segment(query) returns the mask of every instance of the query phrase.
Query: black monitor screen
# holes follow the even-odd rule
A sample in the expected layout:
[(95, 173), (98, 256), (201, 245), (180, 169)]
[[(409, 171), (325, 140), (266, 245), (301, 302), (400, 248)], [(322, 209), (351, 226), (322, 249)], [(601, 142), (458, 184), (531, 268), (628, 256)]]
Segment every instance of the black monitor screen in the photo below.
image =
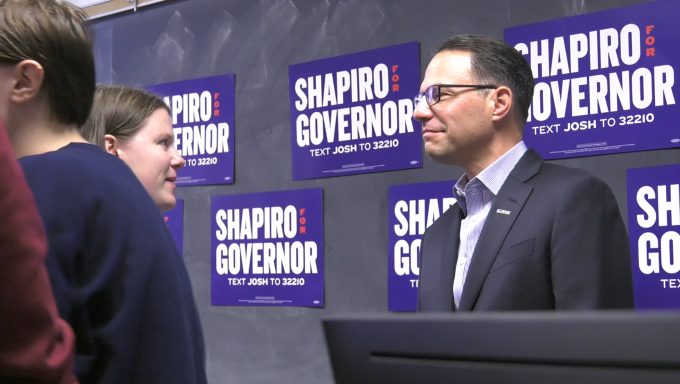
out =
[(442, 314), (383, 314), (339, 316), (325, 319), (323, 323), (336, 384), (397, 383), (481, 383), (544, 383), (567, 384), (680, 383), (680, 313), (664, 312), (599, 311), (595, 312), (537, 312)]

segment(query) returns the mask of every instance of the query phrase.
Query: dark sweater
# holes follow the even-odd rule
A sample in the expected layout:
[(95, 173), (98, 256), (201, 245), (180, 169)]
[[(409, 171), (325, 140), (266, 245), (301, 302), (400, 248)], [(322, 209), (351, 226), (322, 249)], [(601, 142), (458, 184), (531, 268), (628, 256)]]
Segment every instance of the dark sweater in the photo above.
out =
[(73, 143), (57, 151), (21, 158), (21, 162), (47, 231), (49, 250), (46, 262), (60, 316), (70, 323), (76, 334), (76, 374), (81, 383), (123, 384), (128, 383), (165, 383), (199, 384), (206, 383), (204, 347), (201, 329), (186, 268), (158, 209), (134, 174), (123, 161), (91, 144)]

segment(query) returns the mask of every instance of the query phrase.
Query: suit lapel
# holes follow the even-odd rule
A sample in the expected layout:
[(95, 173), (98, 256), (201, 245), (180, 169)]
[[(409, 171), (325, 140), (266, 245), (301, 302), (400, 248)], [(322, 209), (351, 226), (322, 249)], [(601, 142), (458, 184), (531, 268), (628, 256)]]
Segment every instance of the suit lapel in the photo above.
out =
[(515, 167), (506, 180), (494, 200), (475, 248), (471, 262), (464, 285), (460, 303), (459, 310), (468, 311), (473, 309), (486, 278), (504, 241), (531, 193), (534, 188), (523, 183), (537, 173), (543, 161), (535, 151), (529, 149)]
[(427, 311), (455, 311), (452, 291), (459, 241), (460, 225), (463, 214), (459, 204), (454, 204), (433, 224), (429, 227), (425, 233), (421, 251), (419, 299), (420, 310)]
[(449, 236), (444, 237), (444, 241), (442, 242), (441, 257), (440, 283), (442, 288), (436, 290), (443, 295), (439, 301), (442, 306), (442, 310), (449, 311), (455, 311), (455, 304), (453, 298), (453, 283), (455, 275), (455, 268), (457, 261), (460, 238), (460, 229), (463, 213), (459, 205), (457, 204), (449, 209), (452, 215)]

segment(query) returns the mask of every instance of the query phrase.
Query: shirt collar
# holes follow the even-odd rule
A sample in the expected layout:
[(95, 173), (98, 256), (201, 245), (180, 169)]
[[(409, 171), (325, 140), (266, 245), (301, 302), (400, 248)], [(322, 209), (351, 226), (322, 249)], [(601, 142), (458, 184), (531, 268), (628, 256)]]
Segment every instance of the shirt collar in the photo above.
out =
[[(509, 150), (489, 166), (477, 175), (475, 179), (479, 180), (485, 187), (495, 195), (497, 195), (508, 176), (512, 170), (527, 150), (525, 143), (521, 141)], [(465, 191), (465, 187), (468, 183), (468, 176), (464, 173), (454, 186), (454, 196), (463, 207), (464, 205)]]

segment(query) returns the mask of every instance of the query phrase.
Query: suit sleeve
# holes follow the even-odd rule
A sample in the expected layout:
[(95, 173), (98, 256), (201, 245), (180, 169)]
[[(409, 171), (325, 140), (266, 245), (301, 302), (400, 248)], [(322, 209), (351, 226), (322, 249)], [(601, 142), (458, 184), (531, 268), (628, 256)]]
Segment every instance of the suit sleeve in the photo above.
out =
[(11, 147), (5, 129), (0, 125), (0, 319), (0, 382), (63, 383), (76, 383), (73, 373), (74, 335), (68, 324), (59, 318), (57, 309), (44, 263), (47, 252), (47, 241), (39, 214), (28, 186)]
[(590, 174), (578, 178), (568, 186), (561, 200), (556, 202), (558, 207), (552, 234), (551, 270), (556, 309), (600, 309), (633, 308), (633, 296), (630, 247), (627, 233), (615, 198), (610, 188), (602, 181)]

